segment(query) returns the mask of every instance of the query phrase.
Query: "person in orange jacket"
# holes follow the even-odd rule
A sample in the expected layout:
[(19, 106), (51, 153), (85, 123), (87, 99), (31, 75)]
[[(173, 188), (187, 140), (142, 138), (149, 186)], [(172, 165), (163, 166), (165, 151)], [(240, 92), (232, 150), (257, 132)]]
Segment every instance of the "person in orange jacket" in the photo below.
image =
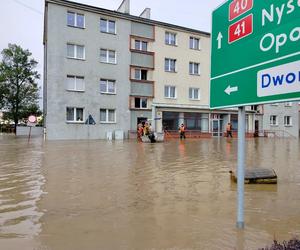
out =
[(185, 139), (186, 138), (185, 133), (185, 128), (184, 124), (181, 124), (180, 128), (179, 126), (180, 139)]
[(232, 127), (231, 123), (228, 123), (226, 127), (227, 138), (228, 137), (230, 136), (232, 139)]

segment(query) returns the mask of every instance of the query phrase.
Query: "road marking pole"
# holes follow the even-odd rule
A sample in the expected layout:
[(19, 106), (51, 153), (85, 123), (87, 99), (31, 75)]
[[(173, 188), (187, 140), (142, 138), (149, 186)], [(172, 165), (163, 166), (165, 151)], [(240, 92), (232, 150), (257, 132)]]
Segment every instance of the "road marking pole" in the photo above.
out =
[(238, 195), (237, 204), (237, 223), (236, 225), (238, 229), (243, 229), (244, 227), (244, 186), (245, 164), (245, 107), (239, 107), (238, 110), (238, 157), (237, 176), (238, 174), (237, 183), (237, 197)]

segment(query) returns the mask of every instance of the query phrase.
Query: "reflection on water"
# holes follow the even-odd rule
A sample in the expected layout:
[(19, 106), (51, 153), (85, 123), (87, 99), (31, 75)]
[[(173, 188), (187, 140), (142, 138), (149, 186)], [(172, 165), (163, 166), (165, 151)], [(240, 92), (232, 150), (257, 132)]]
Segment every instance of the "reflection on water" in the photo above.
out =
[(38, 207), (37, 203), (41, 197), (42, 193), (42, 187), (44, 183), (44, 178), (41, 173), (42, 157), (41, 158), (42, 152), (40, 146), (33, 143), (29, 145), (18, 145), (18, 140), (10, 140), (6, 141), (1, 141), (0, 148), (0, 157), (1, 161), (0, 174), (0, 223), (1, 227), (0, 234), (0, 238), (32, 237), (38, 234), (41, 230), (41, 226), (39, 222), (42, 213)]
[[(247, 167), (274, 167), (279, 177), (279, 185), (250, 185), (245, 187), (245, 217), (246, 229), (242, 232), (235, 230), (236, 212), (236, 185), (230, 181), (229, 170), (235, 167), (237, 142), (235, 139), (172, 140), (164, 143), (152, 144), (137, 143), (133, 141), (116, 142), (94, 141), (66, 141), (45, 142), (35, 139), (28, 144), (26, 140), (1, 137), (0, 144), (1, 165), (0, 172), (0, 243), (21, 238), (23, 243), (28, 243), (27, 238), (33, 238), (33, 244), (39, 245), (40, 249), (66, 250), (87, 249), (256, 249), (269, 243), (275, 238), (280, 240), (289, 238), (294, 235), (300, 235), (300, 183), (299, 144), (297, 140), (251, 139), (247, 141)], [(20, 249), (20, 241), (9, 242), (10, 249)]]

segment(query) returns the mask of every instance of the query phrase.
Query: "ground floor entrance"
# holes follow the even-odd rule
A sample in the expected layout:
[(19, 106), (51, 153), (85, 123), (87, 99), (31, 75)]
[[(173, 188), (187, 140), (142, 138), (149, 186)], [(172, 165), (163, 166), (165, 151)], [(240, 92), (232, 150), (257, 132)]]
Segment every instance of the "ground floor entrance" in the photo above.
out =
[(215, 137), (219, 137), (223, 135), (223, 128), (222, 130), (223, 124), (223, 120), (219, 119), (213, 119), (215, 120), (211, 120), (211, 124), (212, 136)]

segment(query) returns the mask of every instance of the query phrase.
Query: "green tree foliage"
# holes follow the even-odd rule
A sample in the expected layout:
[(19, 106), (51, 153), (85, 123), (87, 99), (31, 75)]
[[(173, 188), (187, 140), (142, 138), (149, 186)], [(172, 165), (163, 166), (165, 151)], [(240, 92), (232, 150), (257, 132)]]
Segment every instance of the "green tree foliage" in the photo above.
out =
[(41, 77), (35, 69), (38, 63), (31, 56), (32, 54), (27, 50), (23, 50), (20, 46), (13, 44), (9, 44), (8, 47), (1, 52), (2, 60), (0, 63), (0, 108), (7, 110), (4, 118), (13, 120), (16, 127), (20, 120), (26, 118), (31, 114), (41, 114), (38, 107), (39, 89), (36, 81)]

